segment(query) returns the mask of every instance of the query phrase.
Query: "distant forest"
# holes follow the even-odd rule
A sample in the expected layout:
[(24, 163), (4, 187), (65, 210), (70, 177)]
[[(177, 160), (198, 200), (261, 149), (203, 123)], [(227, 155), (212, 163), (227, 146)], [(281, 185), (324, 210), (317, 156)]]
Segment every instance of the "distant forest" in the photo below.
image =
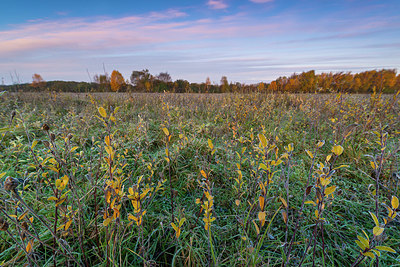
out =
[(227, 76), (222, 76), (219, 84), (212, 83), (208, 77), (203, 83), (190, 83), (189, 81), (180, 79), (172, 81), (171, 77), (167, 72), (163, 72), (157, 75), (153, 75), (147, 70), (137, 71), (133, 71), (129, 79), (125, 80), (121, 73), (114, 70), (111, 75), (107, 74), (95, 75), (92, 82), (52, 81), (46, 81), (38, 74), (32, 75), (32, 83), (17, 84), (9, 85), (0, 85), (0, 91), (5, 90), (15, 92), (53, 91), (60, 92), (161, 92), (188, 93), (220, 93), (237, 92), (241, 93), (258, 92), (279, 92), (302, 93), (321, 93), (338, 92), (361, 93), (369, 93), (374, 91), (386, 93), (394, 93), (400, 90), (400, 73), (398, 76), (395, 69), (384, 69), (380, 70), (374, 70), (353, 74), (349, 72), (324, 73), (316, 74), (314, 70), (297, 74), (295, 73), (289, 77), (283, 76), (269, 83), (247, 84), (229, 82)]

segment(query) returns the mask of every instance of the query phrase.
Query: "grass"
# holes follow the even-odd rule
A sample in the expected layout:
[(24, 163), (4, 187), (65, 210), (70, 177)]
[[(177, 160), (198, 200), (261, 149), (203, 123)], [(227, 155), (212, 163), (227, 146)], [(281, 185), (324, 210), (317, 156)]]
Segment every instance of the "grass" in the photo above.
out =
[[(0, 117), (0, 182), (0, 217), (8, 223), (7, 231), (0, 231), (0, 265), (8, 266), (25, 264), (45, 266), (65, 265), (100, 266), (161, 265), (190, 266), (206, 265), (229, 266), (332, 266), (371, 265), (392, 266), (399, 265), (399, 220), (395, 201), (400, 195), (399, 182), (400, 112), (399, 103), (395, 95), (231, 94), (110, 94), (6, 93), (1, 96)], [(18, 180), (16, 191), (7, 190), (7, 176)], [(378, 226), (370, 212), (380, 221)]]

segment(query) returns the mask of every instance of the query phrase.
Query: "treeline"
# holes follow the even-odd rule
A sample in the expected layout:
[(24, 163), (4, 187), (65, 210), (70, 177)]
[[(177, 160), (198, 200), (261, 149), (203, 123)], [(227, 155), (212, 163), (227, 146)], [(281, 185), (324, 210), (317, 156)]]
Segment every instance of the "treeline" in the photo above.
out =
[(349, 72), (326, 73), (316, 74), (314, 70), (293, 75), (289, 77), (280, 77), (268, 85), (268, 90), (272, 91), (291, 92), (305, 92), (309, 93), (318, 92), (340, 92), (363, 93), (368, 93), (374, 91), (389, 93), (397, 92), (400, 88), (400, 75), (396, 75), (396, 69), (383, 69), (378, 71), (374, 70), (353, 74)]
[(222, 93), (237, 92), (241, 93), (258, 92), (264, 93), (271, 92), (312, 93), (346, 92), (353, 93), (369, 93), (375, 91), (386, 93), (393, 93), (400, 90), (400, 75), (397, 75), (396, 70), (392, 69), (372, 70), (354, 74), (347, 72), (326, 73), (316, 74), (314, 70), (298, 74), (294, 74), (289, 77), (283, 76), (269, 83), (248, 84), (228, 82), (227, 76), (222, 76), (219, 83), (212, 83), (208, 77), (204, 83), (191, 83), (186, 80), (180, 79), (172, 81), (171, 76), (166, 72), (162, 72), (157, 75), (153, 75), (147, 70), (133, 71), (129, 79), (125, 80), (121, 73), (115, 70), (109, 75), (107, 74), (95, 75), (92, 82), (54, 81), (50, 81), (46, 82), (39, 74), (33, 74), (31, 83), (8, 85), (0, 86), (0, 90), (15, 91), (45, 91), (68, 92), (108, 92), (112, 91), (119, 92), (162, 92), (185, 93)]

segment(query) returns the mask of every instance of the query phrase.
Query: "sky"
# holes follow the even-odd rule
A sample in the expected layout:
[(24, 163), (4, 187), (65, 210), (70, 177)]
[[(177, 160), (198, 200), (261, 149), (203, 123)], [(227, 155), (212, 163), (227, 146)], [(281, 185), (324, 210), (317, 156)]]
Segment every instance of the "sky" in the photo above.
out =
[(359, 0), (298, 0), (294, 1), (268, 0), (204, 0), (196, 1), (170, 0), (144, 1), (112, 0), (83, 0), (57, 1), (7, 0), (2, 2), (0, 14), (0, 83), (6, 84), (31, 82), (33, 73), (39, 73), (45, 81), (57, 80), (90, 81), (95, 74), (111, 73), (114, 69), (120, 71), (127, 80), (133, 71), (147, 69), (154, 75), (167, 71), (173, 79), (185, 79), (191, 82), (204, 82), (208, 76), (214, 82), (218, 84), (222, 76), (227, 76), (228, 81), (246, 83), (268, 82), (279, 77), (314, 69), (317, 73), (343, 71), (359, 72), (367, 70), (387, 68), (400, 70), (400, 0), (379, 1)]

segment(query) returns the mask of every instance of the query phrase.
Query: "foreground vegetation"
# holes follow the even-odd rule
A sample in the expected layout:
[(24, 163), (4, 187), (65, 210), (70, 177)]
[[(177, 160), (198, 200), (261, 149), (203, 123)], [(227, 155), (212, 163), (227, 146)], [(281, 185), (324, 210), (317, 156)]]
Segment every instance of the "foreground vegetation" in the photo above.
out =
[(400, 108), (396, 95), (346, 95), (232, 94), (213, 95), (197, 94), (100, 94), (88, 95), (66, 94), (18, 94), (4, 93), (1, 97), (0, 116), (0, 181), (0, 265), (65, 266), (129, 266), (133, 265), (222, 266), (366, 266), (372, 264), (387, 266), (400, 264), (399, 248), (400, 242), (399, 220), (400, 174)]

